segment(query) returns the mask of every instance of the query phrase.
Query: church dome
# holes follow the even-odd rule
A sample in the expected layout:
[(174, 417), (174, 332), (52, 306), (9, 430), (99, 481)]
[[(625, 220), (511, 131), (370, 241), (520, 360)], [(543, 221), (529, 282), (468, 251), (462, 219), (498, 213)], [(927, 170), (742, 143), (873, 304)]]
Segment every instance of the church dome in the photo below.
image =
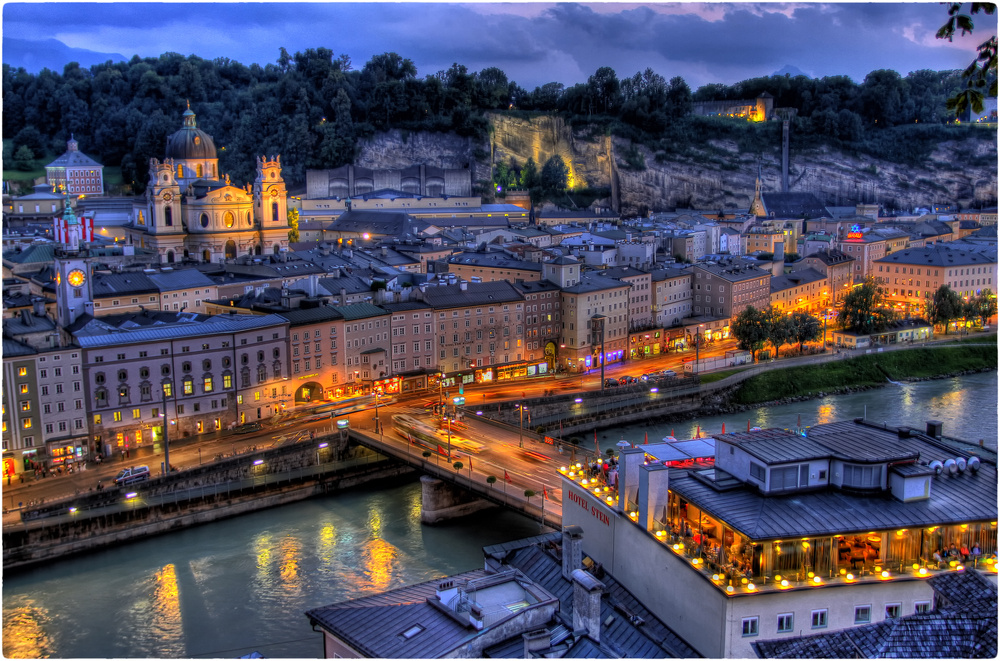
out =
[(183, 115), (184, 124), (182, 128), (168, 137), (166, 147), (165, 158), (178, 160), (195, 159), (199, 160), (212, 159), (217, 159), (217, 153), (212, 137), (196, 127), (195, 114), (188, 108)]

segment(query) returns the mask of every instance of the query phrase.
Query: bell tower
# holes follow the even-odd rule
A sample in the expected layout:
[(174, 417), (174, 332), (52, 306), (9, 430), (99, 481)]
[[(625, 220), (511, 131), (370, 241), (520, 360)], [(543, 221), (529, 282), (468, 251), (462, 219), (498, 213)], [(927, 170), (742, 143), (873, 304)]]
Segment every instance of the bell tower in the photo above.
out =
[(173, 159), (168, 159), (162, 163), (153, 157), (150, 161), (149, 174), (149, 182), (146, 189), (147, 213), (146, 224), (149, 232), (154, 234), (161, 233), (173, 233), (182, 231), (181, 198), (180, 186), (177, 180)]
[(254, 210), (265, 250), (276, 254), (281, 247), (288, 247), (287, 192), (281, 174), (280, 155), (269, 158), (257, 157), (256, 177), (253, 186)]
[(84, 313), (93, 314), (93, 306), (91, 288), (91, 275), (89, 265), (81, 249), (82, 229), (79, 221), (67, 198), (64, 210), (63, 220), (66, 226), (66, 242), (57, 248), (54, 260), (57, 306), (57, 323), (64, 328), (74, 322)]

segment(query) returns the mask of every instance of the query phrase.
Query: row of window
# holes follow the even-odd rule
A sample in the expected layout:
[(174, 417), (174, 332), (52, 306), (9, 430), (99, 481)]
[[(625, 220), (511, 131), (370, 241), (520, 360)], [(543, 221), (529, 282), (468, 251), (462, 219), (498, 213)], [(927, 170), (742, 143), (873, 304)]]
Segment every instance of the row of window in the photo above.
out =
[[(792, 633), (795, 629), (795, 613), (783, 613), (776, 616), (776, 633)], [(828, 626), (829, 616), (828, 609), (817, 609), (810, 612), (810, 629), (822, 629)], [(756, 616), (742, 618), (742, 636), (747, 637), (757, 636), (760, 632), (760, 618)], [(872, 605), (855, 606), (854, 613), (854, 624), (869, 624), (872, 620)], [(885, 619), (894, 619), (902, 616), (902, 603), (891, 603), (885, 605)], [(914, 613), (929, 613), (931, 605), (929, 601), (916, 601), (914, 605)]]

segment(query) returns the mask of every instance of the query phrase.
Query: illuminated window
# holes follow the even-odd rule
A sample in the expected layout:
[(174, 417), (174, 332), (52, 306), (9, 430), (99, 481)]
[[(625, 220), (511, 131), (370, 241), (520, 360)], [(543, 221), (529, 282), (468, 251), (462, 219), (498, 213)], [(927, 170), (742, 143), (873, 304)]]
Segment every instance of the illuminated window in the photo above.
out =
[(29, 393), (29, 389), (27, 384), (20, 384), (20, 394), (27, 394)]
[(122, 413), (119, 411), (117, 411), (113, 413), (113, 419), (116, 423), (122, 420)]
[(102, 418), (101, 414), (95, 414), (94, 417), (94, 424), (97, 425), (101, 425), (102, 423)]
[(24, 429), (30, 429), (32, 426), (32, 420), (31, 418), (27, 418), (23, 420), (23, 424), (22, 425)]
[(261, 395), (260, 391), (256, 391), (254, 394), (254, 400), (256, 401), (260, 401), (261, 397)]
[(172, 384), (168, 382), (163, 384), (163, 391), (164, 395), (168, 397), (172, 396)]
[(140, 419), (141, 417), (141, 410), (138, 408), (136, 408), (132, 410), (132, 415), (133, 419)]
[(232, 387), (232, 375), (227, 374), (223, 376), (223, 386), (226, 390)]
[(27, 368), (25, 367), (19, 367), (18, 370), (18, 376), (27, 376)]
[(20, 403), (21, 409), (21, 411), (30, 411), (30, 401), (23, 401)]
[(185, 379), (183, 383), (183, 394), (187, 395), (191, 395), (193, 392), (193, 381), (190, 379)]
[(204, 392), (211, 392), (213, 389), (213, 378), (210, 376), (204, 378)]

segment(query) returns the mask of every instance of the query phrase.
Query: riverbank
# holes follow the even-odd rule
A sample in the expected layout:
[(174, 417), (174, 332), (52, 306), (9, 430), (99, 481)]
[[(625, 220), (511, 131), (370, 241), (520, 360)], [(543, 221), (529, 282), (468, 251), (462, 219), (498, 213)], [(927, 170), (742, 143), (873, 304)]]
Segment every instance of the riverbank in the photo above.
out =
[(892, 381), (901, 381), (943, 378), (997, 369), (997, 344), (959, 344), (862, 355), (819, 365), (807, 365), (766, 371), (749, 378), (734, 389), (727, 402), (729, 406), (746, 407), (806, 399), (881, 387)]

